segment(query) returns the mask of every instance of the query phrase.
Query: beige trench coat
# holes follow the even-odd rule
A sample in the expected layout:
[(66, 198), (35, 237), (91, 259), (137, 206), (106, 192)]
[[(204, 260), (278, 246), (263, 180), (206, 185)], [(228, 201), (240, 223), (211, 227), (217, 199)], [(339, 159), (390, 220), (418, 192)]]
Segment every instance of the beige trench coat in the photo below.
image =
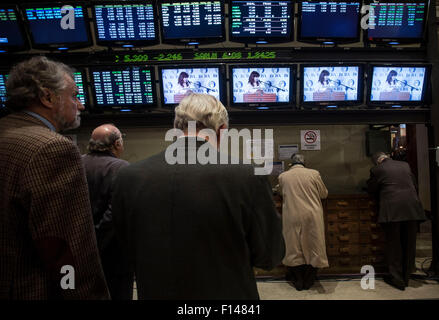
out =
[(302, 165), (296, 164), (290, 170), (283, 173), (279, 176), (279, 185), (283, 199), (282, 217), (283, 221), (283, 234), (286, 246), (286, 253), (282, 263), (287, 266), (296, 266), (304, 264), (309, 264), (316, 268), (323, 268), (329, 266), (326, 253), (323, 210), (321, 199), (327, 198), (328, 192), (324, 184), (318, 171), (306, 168)]

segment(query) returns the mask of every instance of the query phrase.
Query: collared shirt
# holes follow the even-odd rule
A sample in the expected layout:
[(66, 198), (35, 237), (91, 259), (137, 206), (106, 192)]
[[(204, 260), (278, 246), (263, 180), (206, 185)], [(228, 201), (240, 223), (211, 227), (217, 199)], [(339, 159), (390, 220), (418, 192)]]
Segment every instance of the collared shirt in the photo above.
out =
[(53, 124), (45, 118), (38, 114), (27, 110), (24, 111), (24, 112), (43, 122), (51, 131), (55, 131), (56, 133), (56, 130)]

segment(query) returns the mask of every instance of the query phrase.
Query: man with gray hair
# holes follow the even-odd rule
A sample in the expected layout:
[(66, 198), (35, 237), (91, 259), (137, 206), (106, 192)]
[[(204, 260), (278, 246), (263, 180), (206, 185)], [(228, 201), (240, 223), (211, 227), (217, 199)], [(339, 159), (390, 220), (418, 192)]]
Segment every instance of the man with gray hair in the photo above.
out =
[[(255, 176), (253, 166), (237, 164), (187, 163), (171, 163), (164, 152), (121, 169), (116, 179), (113, 200), (113, 215), (117, 234), (121, 239), (135, 272), (139, 299), (176, 299), (180, 300), (195, 299), (199, 300), (224, 299), (259, 299), (253, 267), (271, 269), (279, 264), (284, 252), (280, 218), (273, 203), (271, 188), (265, 176)], [(228, 128), (228, 114), (222, 103), (212, 96), (205, 94), (191, 94), (183, 99), (175, 110), (174, 128), (181, 130), (182, 136), (178, 138), (178, 151), (184, 151), (186, 161), (200, 150), (208, 151), (220, 158), (213, 140), (221, 140), (221, 129)], [(201, 136), (200, 129), (209, 129), (213, 133), (209, 141)], [(195, 123), (197, 128), (192, 134), (190, 129)]]
[(124, 146), (122, 134), (119, 129), (112, 124), (104, 124), (94, 129), (88, 144), (88, 154), (84, 155), (82, 159), (85, 167), (88, 184), (97, 241), (105, 277), (107, 282), (112, 300), (131, 300), (133, 292), (133, 274), (128, 269), (118, 240), (116, 237), (112, 217), (111, 199), (113, 191), (113, 182), (118, 172), (121, 168), (130, 165), (127, 161), (120, 159), (124, 151)]
[(417, 226), (418, 222), (426, 219), (425, 214), (417, 194), (417, 185), (416, 180), (407, 162), (391, 160), (384, 152), (377, 152), (372, 156), (372, 160), (375, 165), (370, 171), (370, 177), (367, 182), (369, 192), (377, 196), (379, 205), (379, 210), (378, 221), (382, 226), (386, 235), (386, 258), (389, 271), (389, 275), (384, 278), (385, 282), (401, 290), (408, 286), (409, 276), (415, 269), (416, 241)]
[(109, 299), (109, 294), (102, 269), (97, 247), (85, 174), (78, 148), (68, 139), (57, 133), (80, 125), (80, 112), (84, 107), (77, 97), (78, 90), (74, 80), (72, 70), (64, 64), (39, 56), (17, 64), (11, 71), (6, 85), (7, 95), (6, 106), (13, 112), (0, 120), (0, 188), (2, 192), (0, 199), (0, 299)]
[(286, 253), (282, 263), (287, 267), (286, 279), (292, 282), (295, 287), (298, 291), (309, 289), (315, 282), (317, 272), (317, 268), (329, 267), (326, 251), (323, 211), (321, 200), (327, 197), (328, 192), (317, 170), (309, 169), (305, 167), (305, 157), (301, 154), (294, 154), (292, 157), (292, 167), (287, 171), (283, 173), (279, 176), (279, 185), (283, 202), (282, 214), (283, 224), (283, 231), (286, 247)]

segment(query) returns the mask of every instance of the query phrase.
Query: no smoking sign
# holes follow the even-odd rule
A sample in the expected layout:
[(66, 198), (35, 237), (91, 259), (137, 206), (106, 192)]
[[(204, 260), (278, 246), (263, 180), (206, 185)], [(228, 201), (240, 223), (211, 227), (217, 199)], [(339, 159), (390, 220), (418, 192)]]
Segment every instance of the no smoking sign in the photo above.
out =
[(301, 130), (301, 150), (320, 150), (320, 130)]

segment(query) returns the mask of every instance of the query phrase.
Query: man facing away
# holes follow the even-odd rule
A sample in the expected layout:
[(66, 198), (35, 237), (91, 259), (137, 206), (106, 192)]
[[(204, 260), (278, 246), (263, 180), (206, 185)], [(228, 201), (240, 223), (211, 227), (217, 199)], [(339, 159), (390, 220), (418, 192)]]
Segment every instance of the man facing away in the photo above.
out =
[(197, 136), (200, 129), (211, 129), (220, 140), (220, 130), (228, 128), (228, 114), (221, 102), (208, 94), (191, 94), (183, 99), (175, 110), (174, 127), (183, 131), (184, 135), (176, 140), (180, 146), (177, 151), (185, 154), (185, 164), (170, 164), (165, 151), (149, 158), (121, 169), (116, 179), (113, 200), (113, 212), (116, 229), (123, 241), (135, 271), (139, 299), (259, 299), (253, 267), (270, 269), (278, 265), (285, 251), (281, 231), (281, 220), (274, 207), (271, 188), (265, 176), (254, 176), (254, 169), (251, 165), (215, 164), (188, 164), (187, 160), (199, 150), (214, 152), (218, 156), (215, 143), (194, 135), (189, 137), (188, 127), (189, 121), (196, 121)]
[(67, 66), (40, 56), (23, 62), (15, 66), (10, 73), (6, 86), (8, 99), (6, 106), (14, 112), (0, 120), (0, 189), (3, 193), (0, 197), (0, 299), (108, 299), (109, 295), (101, 265), (95, 237), (86, 178), (79, 151), (71, 141), (56, 132), (78, 127), (80, 123), (80, 111), (85, 109), (77, 97), (78, 90), (73, 77), (73, 71)]
[(123, 138), (119, 129), (111, 124), (104, 124), (93, 130), (88, 146), (89, 153), (82, 157), (87, 177), (98, 246), (104, 272), (111, 296), (112, 300), (131, 300), (133, 292), (133, 274), (128, 271), (120, 245), (115, 235), (114, 227), (112, 219), (112, 206), (111, 208), (112, 186), (115, 178), (119, 169), (129, 165), (127, 161), (120, 159), (124, 149)]
[(408, 286), (409, 276), (415, 269), (416, 243), (416, 237), (418, 221), (426, 220), (425, 214), (417, 194), (417, 185), (416, 180), (407, 162), (391, 160), (384, 152), (377, 152), (372, 156), (372, 160), (375, 165), (370, 171), (370, 177), (367, 182), (369, 192), (378, 196), (379, 208), (378, 221), (383, 227), (386, 237), (386, 257), (389, 273), (391, 275), (384, 277), (385, 282), (401, 290)]
[(287, 171), (283, 173), (279, 176), (279, 184), (283, 201), (282, 217), (283, 221), (283, 231), (286, 247), (286, 253), (282, 263), (287, 266), (287, 272), (286, 279), (292, 281), (297, 290), (307, 290), (314, 284), (317, 272), (317, 268), (324, 268), (329, 266), (326, 252), (323, 211), (321, 200), (327, 198), (328, 192), (324, 184), (318, 171), (306, 168), (304, 156), (300, 154), (296, 154), (292, 156), (292, 167)]

